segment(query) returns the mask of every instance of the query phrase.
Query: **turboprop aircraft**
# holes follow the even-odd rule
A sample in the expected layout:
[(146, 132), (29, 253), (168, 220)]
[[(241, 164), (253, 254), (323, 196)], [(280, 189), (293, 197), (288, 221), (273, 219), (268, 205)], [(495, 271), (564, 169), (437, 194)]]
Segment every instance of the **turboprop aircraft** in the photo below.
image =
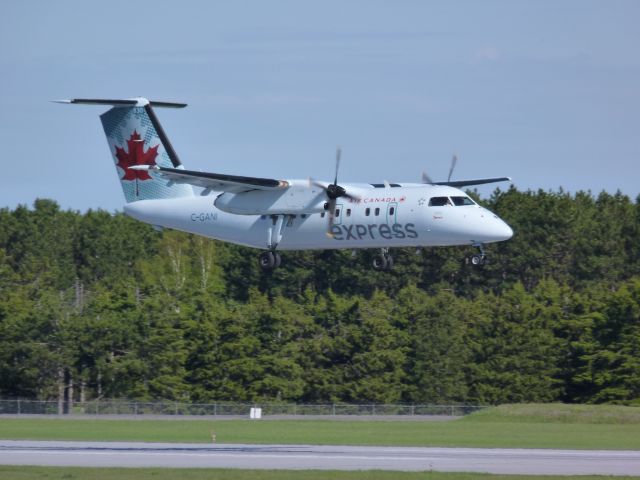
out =
[(259, 257), (259, 265), (267, 271), (281, 265), (280, 251), (290, 250), (378, 248), (381, 252), (374, 256), (373, 269), (390, 270), (394, 263), (389, 248), (473, 245), (480, 251), (469, 259), (473, 265), (483, 265), (486, 259), (483, 244), (507, 240), (513, 236), (512, 229), (496, 215), (476, 203), (459, 188), (510, 180), (506, 177), (456, 181), (450, 179), (455, 159), (446, 182), (434, 182), (424, 174), (422, 183), (337, 183), (341, 152), (338, 148), (333, 182), (304, 179), (272, 179), (195, 171), (185, 169), (154, 112), (154, 107), (183, 108), (187, 104), (152, 101), (140, 97), (131, 99), (76, 99), (55, 101), (70, 104), (107, 105), (113, 107), (100, 116), (126, 200), (124, 214), (157, 227), (174, 229), (264, 250)]

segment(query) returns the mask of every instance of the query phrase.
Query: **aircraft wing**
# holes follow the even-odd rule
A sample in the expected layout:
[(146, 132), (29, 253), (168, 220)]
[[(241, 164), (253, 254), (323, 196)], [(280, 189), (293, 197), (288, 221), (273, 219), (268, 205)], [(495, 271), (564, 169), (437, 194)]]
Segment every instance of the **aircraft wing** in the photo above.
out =
[(463, 187), (493, 183), (505, 181), (511, 181), (511, 177), (500, 177), (496, 178), (479, 179), (469, 180), (452, 181), (442, 182), (433, 182), (434, 185), (449, 186), (458, 188)]
[(128, 168), (135, 170), (145, 170), (160, 176), (176, 183), (185, 183), (204, 188), (208, 190), (238, 193), (253, 190), (274, 190), (288, 188), (289, 182), (282, 180), (230, 175), (195, 171), (151, 165), (136, 165)]

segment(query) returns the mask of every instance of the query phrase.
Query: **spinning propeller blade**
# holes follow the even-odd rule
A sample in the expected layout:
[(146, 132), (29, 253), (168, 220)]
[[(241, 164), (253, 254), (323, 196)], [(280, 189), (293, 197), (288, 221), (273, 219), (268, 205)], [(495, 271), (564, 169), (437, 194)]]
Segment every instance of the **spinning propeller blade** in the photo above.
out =
[(337, 146), (336, 155), (336, 163), (334, 180), (334, 184), (337, 185), (338, 174), (341, 156), (341, 148)]
[(457, 155), (454, 154), (452, 158), (450, 168), (448, 177), (447, 182), (450, 182), (451, 180), (452, 174), (455, 168), (457, 161)]

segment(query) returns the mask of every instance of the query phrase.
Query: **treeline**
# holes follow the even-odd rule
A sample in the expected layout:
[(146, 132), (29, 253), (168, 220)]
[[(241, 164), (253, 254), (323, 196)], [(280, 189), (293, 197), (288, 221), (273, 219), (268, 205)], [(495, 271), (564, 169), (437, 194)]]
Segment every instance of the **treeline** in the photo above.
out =
[(505, 192), (499, 190), (483, 203), (514, 227), (514, 239), (487, 248), (491, 263), (479, 269), (464, 262), (472, 248), (399, 249), (393, 252), (396, 266), (392, 272), (376, 272), (370, 267), (371, 251), (283, 252), (283, 268), (265, 274), (257, 267), (257, 251), (172, 231), (158, 232), (119, 213), (62, 211), (53, 200), (37, 200), (32, 208), (0, 209), (0, 397), (88, 400), (98, 398), (170, 399), (191, 402), (230, 401), (480, 403), (564, 401), (637, 403), (640, 396), (640, 199), (634, 203), (624, 195), (552, 192), (520, 192), (513, 188)]

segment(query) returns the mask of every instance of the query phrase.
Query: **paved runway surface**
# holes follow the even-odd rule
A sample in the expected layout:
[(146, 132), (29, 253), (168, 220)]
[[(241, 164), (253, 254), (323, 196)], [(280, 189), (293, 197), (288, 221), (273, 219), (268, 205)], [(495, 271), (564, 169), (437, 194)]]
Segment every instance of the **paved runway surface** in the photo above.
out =
[(363, 470), (372, 469), (412, 471), (434, 470), (439, 471), (464, 471), (521, 474), (577, 474), (640, 475), (640, 451), (591, 451), (569, 450), (396, 447), (316, 446), (292, 445), (188, 444), (104, 442), (16, 441), (0, 440), (0, 465), (39, 465), (62, 466), (214, 468)]

